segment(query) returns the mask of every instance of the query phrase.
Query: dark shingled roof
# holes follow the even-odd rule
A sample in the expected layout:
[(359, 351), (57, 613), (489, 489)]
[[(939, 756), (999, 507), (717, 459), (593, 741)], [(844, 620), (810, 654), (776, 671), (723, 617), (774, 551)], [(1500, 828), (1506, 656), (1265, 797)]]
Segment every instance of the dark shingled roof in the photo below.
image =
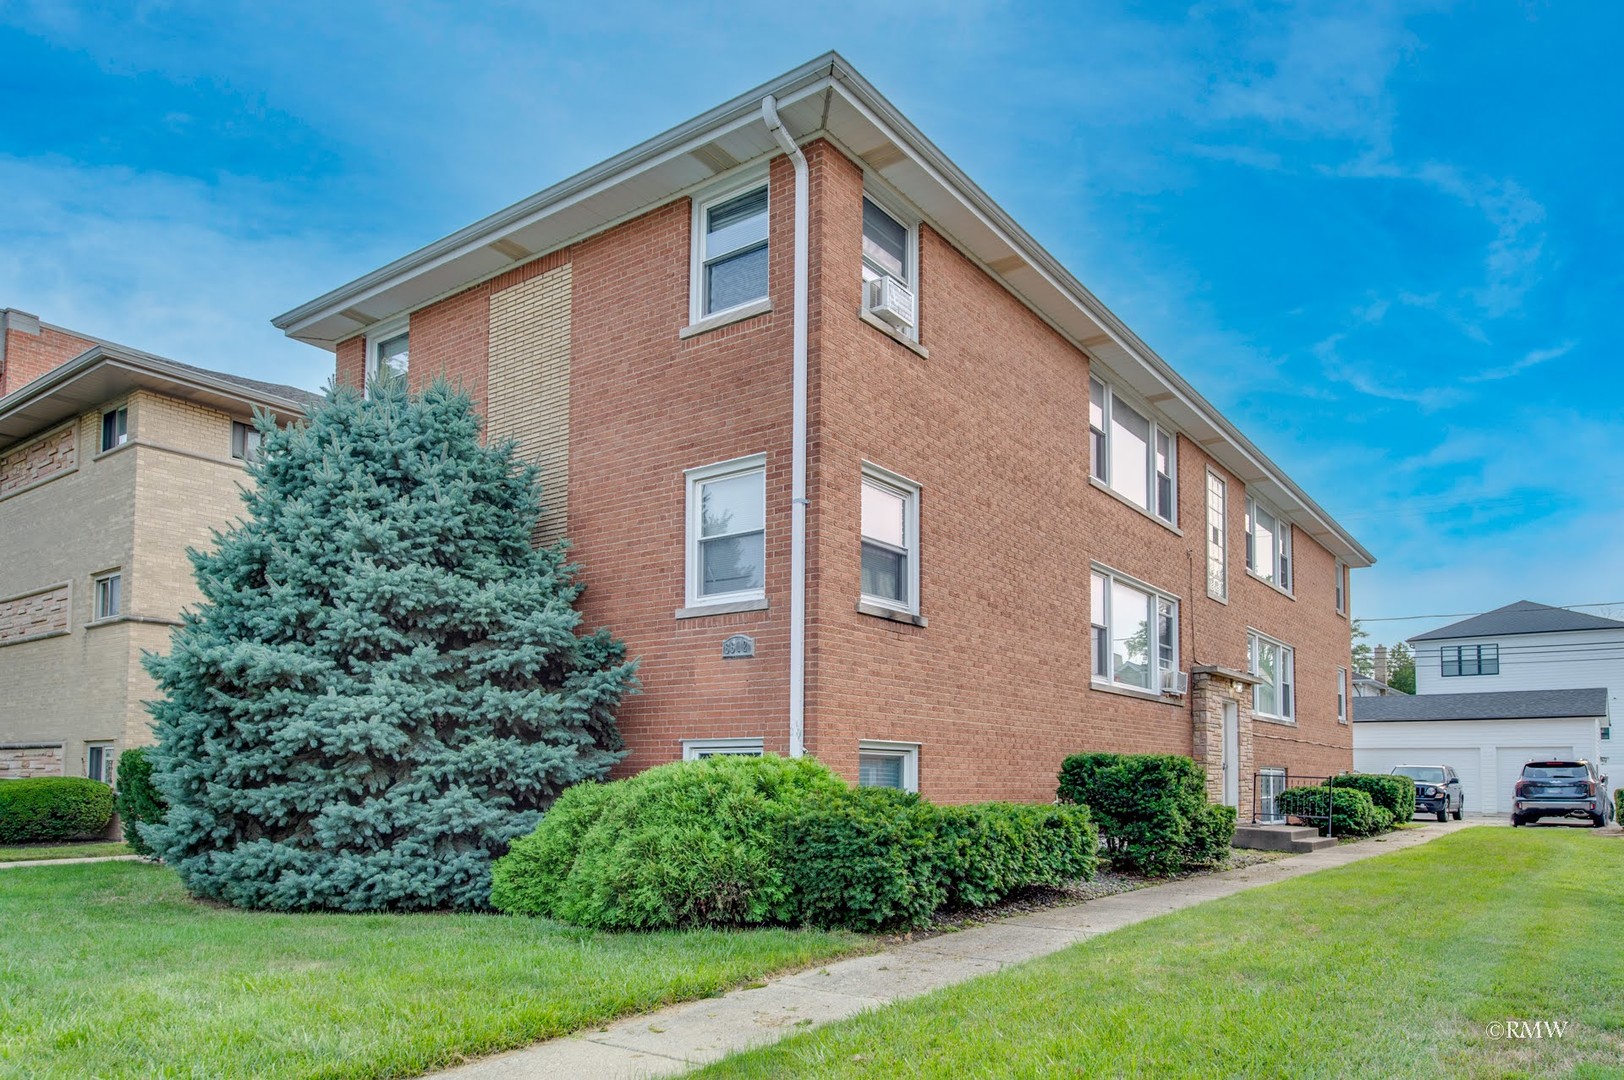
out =
[(1624, 622), (1527, 601), (1520, 601), (1408, 639), (1414, 641), (1527, 634), (1550, 632), (1614, 629), (1624, 629)]
[(298, 387), (252, 379), (224, 372), (202, 368), (172, 360), (167, 361), (172, 365), (210, 376), (218, 380), (241, 386), (246, 389), (284, 398), (294, 403), (302, 405), (307, 410), (322, 402), (325, 396)]
[(1354, 697), (1352, 701), (1354, 722), (1443, 721), (1556, 718), (1561, 717), (1606, 717), (1608, 691), (1604, 688), (1577, 689)]

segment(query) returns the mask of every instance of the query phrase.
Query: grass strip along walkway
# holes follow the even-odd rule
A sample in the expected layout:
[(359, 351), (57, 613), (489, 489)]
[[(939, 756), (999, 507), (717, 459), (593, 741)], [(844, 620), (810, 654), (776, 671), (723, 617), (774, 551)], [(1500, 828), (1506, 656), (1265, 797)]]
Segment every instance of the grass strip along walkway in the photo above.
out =
[[(1480, 828), (1462, 830), (1417, 847), (1228, 897), (1106, 934), (1047, 957), (723, 1060), (698, 1075), (708, 1078), (808, 1076), (827, 1077), (1274, 1076), (1313, 1077), (1622, 1077), (1624, 1068), (1624, 839), (1616, 831)], [(1539, 1039), (1511, 1024), (1548, 1022)]]
[(0, 846), (0, 863), (46, 861), (83, 858), (97, 858), (131, 856), (135, 853), (127, 843), (120, 841), (94, 841), (89, 842), (54, 844), (39, 844), (15, 846)]
[(276, 1077), (405, 1077), (677, 1001), (711, 995), (766, 975), (870, 947), (856, 935), (778, 930), (610, 935), (572, 929), (544, 920), (466, 914), (354, 915), (252, 913), (194, 902), (171, 871), (143, 862), (113, 862), (27, 869), (0, 874), (0, 923), (9, 947), (0, 956), (0, 1075)]

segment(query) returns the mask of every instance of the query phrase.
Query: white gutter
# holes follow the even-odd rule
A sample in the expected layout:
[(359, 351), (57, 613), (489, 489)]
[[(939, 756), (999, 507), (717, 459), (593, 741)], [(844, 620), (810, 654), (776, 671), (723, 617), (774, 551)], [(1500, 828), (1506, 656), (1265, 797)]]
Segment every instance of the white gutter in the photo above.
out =
[(809, 194), (808, 166), (803, 153), (781, 123), (772, 94), (761, 99), (762, 115), (768, 129), (795, 168), (793, 335), (792, 508), (791, 562), (789, 756), (802, 757), (805, 751), (806, 515), (807, 510), (808, 364)]

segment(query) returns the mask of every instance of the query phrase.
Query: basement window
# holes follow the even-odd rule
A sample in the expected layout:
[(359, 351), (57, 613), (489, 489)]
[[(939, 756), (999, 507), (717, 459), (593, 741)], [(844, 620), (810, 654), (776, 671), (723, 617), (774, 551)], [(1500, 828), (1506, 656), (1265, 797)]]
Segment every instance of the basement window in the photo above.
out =
[(760, 738), (736, 738), (734, 739), (693, 739), (683, 740), (683, 761), (694, 761), (716, 756), (735, 756), (762, 757), (764, 750), (764, 740)]
[(917, 792), (919, 788), (919, 744), (892, 742), (864, 741), (859, 743), (859, 776), (858, 783), (860, 787), (883, 787), (908, 792)]

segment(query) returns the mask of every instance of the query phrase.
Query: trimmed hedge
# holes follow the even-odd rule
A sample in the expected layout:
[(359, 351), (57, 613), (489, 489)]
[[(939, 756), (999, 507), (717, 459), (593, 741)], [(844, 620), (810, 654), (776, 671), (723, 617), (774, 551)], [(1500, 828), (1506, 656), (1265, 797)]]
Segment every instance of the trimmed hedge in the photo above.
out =
[(1389, 828), (1395, 823), (1391, 812), (1375, 805), (1370, 796), (1363, 791), (1339, 785), (1329, 789), (1323, 786), (1288, 788), (1277, 796), (1276, 806), (1280, 813), (1298, 818), (1317, 827), (1323, 836), (1329, 831), (1340, 837), (1361, 837), (1373, 835)]
[(580, 926), (606, 929), (799, 924), (867, 930), (924, 925), (943, 906), (986, 906), (1028, 886), (1090, 878), (1097, 862), (1098, 836), (1084, 807), (1002, 804), (939, 808), (911, 794), (876, 788), (853, 789), (812, 759), (767, 758), (722, 757), (659, 767), (615, 783), (578, 785), (565, 791), (532, 835), (517, 840), (493, 868), (492, 906), (512, 914), (547, 915)]
[(124, 751), (119, 757), (117, 772), (116, 807), (121, 819), (125, 839), (138, 854), (150, 858), (155, 857), (155, 852), (142, 833), (143, 826), (162, 824), (167, 812), (168, 805), (151, 781), (152, 767), (147, 746)]
[(1325, 786), (1344, 787), (1365, 792), (1376, 806), (1387, 810), (1395, 822), (1408, 822), (1414, 817), (1416, 810), (1416, 786), (1413, 780), (1407, 777), (1383, 774), (1367, 774), (1351, 773), (1326, 779)]
[(565, 790), (531, 835), (514, 840), (508, 853), (493, 865), (492, 905), (508, 913), (550, 916), (593, 929), (628, 930), (706, 925), (741, 926), (785, 921), (793, 893), (778, 852), (783, 821), (806, 797), (846, 791), (846, 784), (815, 760), (717, 755), (709, 759), (659, 766), (617, 782), (577, 784)]
[(86, 778), (46, 777), (0, 781), (0, 843), (10, 844), (56, 842), (96, 837), (106, 830), (114, 809), (113, 791), (107, 784)]
[(1063, 801), (1085, 805), (1091, 810), (1115, 866), (1152, 875), (1176, 874), (1190, 867), (1218, 863), (1226, 857), (1233, 839), (1236, 816), (1232, 808), (1215, 807), (1207, 802), (1205, 771), (1190, 758), (1178, 755), (1091, 753), (1071, 754), (1062, 764), (1058, 794)]

